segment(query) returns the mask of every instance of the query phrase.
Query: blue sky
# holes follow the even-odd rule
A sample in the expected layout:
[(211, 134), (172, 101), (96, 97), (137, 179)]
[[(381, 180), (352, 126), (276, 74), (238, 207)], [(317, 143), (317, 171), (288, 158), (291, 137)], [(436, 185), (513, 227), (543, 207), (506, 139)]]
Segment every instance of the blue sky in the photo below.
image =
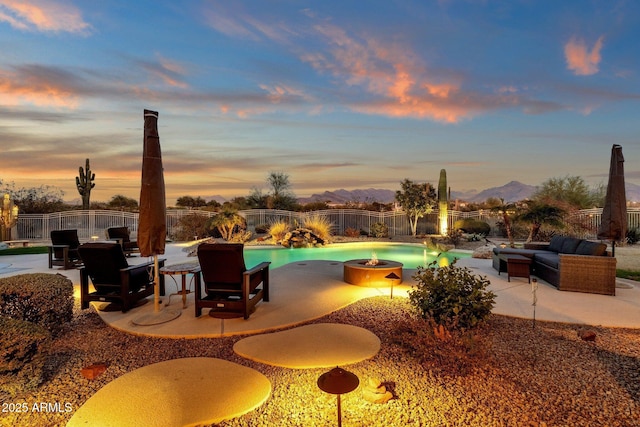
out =
[(87, 156), (97, 177), (91, 200), (107, 201), (115, 194), (139, 198), (144, 108), (159, 111), (159, 129), (169, 204), (181, 195), (240, 197), (259, 187), (267, 191), (265, 180), (270, 171), (287, 172), (298, 197), (333, 189), (380, 188), (397, 189), (404, 178), (437, 184), (440, 169), (445, 168), (452, 191), (480, 190), (516, 180), (535, 186), (552, 177), (580, 175), (590, 184), (606, 183), (612, 144), (622, 144), (627, 182), (640, 184), (640, 50), (640, 2), (631, 0), (551, 1), (516, 0), (364, 1), (137, 1), (0, 0), (0, 101), (1, 181), (21, 187), (52, 185), (65, 191), (65, 199), (78, 198), (74, 179)]

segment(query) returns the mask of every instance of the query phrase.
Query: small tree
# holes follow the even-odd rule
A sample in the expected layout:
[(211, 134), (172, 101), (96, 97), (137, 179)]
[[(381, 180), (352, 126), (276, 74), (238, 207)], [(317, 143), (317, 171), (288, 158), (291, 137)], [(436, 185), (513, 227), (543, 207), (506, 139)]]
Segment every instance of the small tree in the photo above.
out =
[(491, 204), (491, 211), (494, 212), (499, 213), (502, 217), (503, 222), (508, 239), (511, 247), (514, 247), (514, 241), (512, 224), (511, 217), (516, 214), (516, 205), (513, 203), (505, 203), (503, 197), (498, 200), (500, 201), (491, 199), (487, 200), (487, 204)]
[(183, 196), (178, 198), (176, 202), (176, 206), (190, 208), (195, 208), (202, 207), (207, 205), (207, 202), (201, 197)]
[(546, 224), (557, 227), (564, 227), (563, 218), (565, 211), (557, 207), (546, 204), (542, 204), (534, 202), (530, 202), (527, 210), (519, 215), (517, 219), (530, 224), (530, 229), (527, 242), (530, 242), (537, 238), (542, 225)]
[(401, 184), (401, 189), (396, 192), (395, 198), (409, 218), (413, 237), (417, 231), (417, 223), (420, 218), (432, 211), (437, 199), (435, 190), (430, 183), (418, 184), (408, 179), (404, 179)]
[(239, 229), (246, 229), (246, 223), (244, 218), (238, 214), (235, 210), (224, 209), (210, 220), (210, 227), (215, 227), (218, 231), (223, 239), (227, 241), (233, 240), (234, 233)]
[(112, 197), (110, 201), (107, 204), (107, 208), (114, 209), (126, 211), (130, 211), (138, 209), (138, 200), (118, 194)]
[(297, 200), (294, 194), (291, 190), (291, 184), (289, 180), (289, 175), (283, 172), (270, 172), (267, 178), (267, 183), (272, 190), (268, 200), (268, 207), (272, 209), (276, 209), (293, 210), (297, 204)]

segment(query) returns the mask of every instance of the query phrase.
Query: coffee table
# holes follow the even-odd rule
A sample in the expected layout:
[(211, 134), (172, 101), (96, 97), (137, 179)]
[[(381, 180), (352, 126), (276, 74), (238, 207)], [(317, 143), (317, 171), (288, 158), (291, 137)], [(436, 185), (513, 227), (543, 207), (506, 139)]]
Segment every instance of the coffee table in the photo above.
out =
[[(500, 260), (505, 262), (507, 267), (508, 281), (509, 283), (511, 277), (518, 277), (527, 278), (530, 284), (530, 278), (532, 259), (521, 255), (515, 254), (500, 254), (499, 257)], [(500, 273), (505, 270), (500, 269), (498, 273)]]

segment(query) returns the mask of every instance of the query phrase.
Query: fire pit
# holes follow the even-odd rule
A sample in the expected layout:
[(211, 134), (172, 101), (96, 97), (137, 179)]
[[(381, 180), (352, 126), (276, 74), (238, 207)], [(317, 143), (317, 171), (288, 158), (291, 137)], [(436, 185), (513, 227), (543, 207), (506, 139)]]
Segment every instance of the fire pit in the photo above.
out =
[(345, 261), (343, 265), (343, 280), (350, 284), (367, 287), (387, 287), (391, 285), (391, 280), (385, 277), (394, 272), (400, 279), (397, 283), (393, 283), (394, 285), (402, 283), (402, 263), (388, 260), (379, 260), (374, 258), (375, 262), (373, 260), (360, 259)]

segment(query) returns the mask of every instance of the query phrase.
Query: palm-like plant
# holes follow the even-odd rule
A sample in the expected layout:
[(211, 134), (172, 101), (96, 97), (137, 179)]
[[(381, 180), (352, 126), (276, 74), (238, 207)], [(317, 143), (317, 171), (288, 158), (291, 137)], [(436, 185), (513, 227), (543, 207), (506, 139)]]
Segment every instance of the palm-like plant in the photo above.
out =
[(516, 204), (512, 203), (505, 203), (503, 198), (500, 198), (500, 203), (491, 207), (491, 211), (501, 214), (509, 242), (511, 247), (514, 247), (514, 242), (512, 225), (511, 216), (517, 213), (516, 207), (517, 208)]
[(211, 219), (211, 227), (215, 227), (220, 233), (223, 239), (228, 241), (232, 239), (236, 227), (241, 228), (246, 228), (245, 223), (245, 219), (233, 210), (224, 210)]
[(551, 205), (532, 202), (529, 205), (527, 210), (519, 215), (518, 219), (530, 224), (530, 231), (526, 242), (530, 242), (537, 238), (539, 232), (542, 225), (546, 224), (557, 227), (563, 227), (564, 225), (563, 218), (566, 212), (562, 209)]

